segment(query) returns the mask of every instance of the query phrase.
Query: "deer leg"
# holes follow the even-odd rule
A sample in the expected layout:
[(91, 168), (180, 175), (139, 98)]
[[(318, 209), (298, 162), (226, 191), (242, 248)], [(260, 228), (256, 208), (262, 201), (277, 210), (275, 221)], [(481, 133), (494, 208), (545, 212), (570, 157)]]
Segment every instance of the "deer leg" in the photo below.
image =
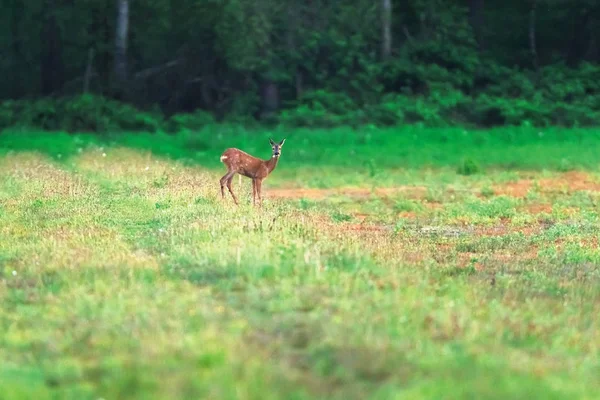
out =
[(239, 205), (238, 201), (232, 190), (231, 184), (233, 179), (233, 177), (235, 174), (236, 173), (232, 173), (226, 182), (227, 186), (228, 189), (236, 205)]
[(224, 200), (225, 196), (224, 188), (225, 186), (227, 181), (232, 174), (231, 171), (228, 171), (220, 180), (220, 185), (222, 197)]
[(256, 203), (256, 180), (254, 179), (252, 179), (252, 187), (253, 205), (257, 204)]
[(262, 206), (261, 187), (262, 189), (262, 180), (257, 179), (256, 182), (256, 191), (259, 202), (259, 205)]

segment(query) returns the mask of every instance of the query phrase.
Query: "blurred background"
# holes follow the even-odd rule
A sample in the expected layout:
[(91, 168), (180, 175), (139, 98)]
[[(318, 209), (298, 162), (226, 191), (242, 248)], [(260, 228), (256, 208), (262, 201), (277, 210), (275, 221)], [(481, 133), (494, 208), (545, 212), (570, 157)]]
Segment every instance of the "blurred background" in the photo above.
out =
[(1, 0), (0, 34), (0, 129), (21, 124), (47, 130), (86, 131), (124, 130), (163, 131), (197, 128), (215, 121), (279, 123), (291, 126), (325, 127), (370, 124), (380, 125), (421, 124), (428, 126), (461, 125), (472, 127), (524, 125), (590, 126), (600, 122), (600, 2), (593, 0), (407, 0), (364, 0), (342, 1), (308, 0), (77, 0)]

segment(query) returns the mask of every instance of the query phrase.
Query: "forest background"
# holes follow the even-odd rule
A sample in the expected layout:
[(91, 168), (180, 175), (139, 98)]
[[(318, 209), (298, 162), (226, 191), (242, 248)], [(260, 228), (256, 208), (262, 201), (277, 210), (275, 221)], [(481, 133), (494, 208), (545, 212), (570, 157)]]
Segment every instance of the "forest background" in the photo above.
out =
[(0, 101), (0, 128), (26, 126), (40, 129), (85, 132), (194, 130), (216, 122), (232, 122), (249, 126), (256, 123), (311, 127), (419, 124), (426, 126), (488, 127), (505, 125), (562, 126), (592, 126), (600, 122), (600, 3), (592, 0), (499, 0), (324, 1), (256, 0), (151, 0), (143, 1), (115, 0), (1, 0), (0, 33)]

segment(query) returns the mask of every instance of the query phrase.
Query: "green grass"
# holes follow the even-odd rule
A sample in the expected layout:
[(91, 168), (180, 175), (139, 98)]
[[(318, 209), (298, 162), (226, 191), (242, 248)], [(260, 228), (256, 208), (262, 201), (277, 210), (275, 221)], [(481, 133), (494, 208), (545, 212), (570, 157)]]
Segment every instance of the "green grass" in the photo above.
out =
[[(600, 144), (600, 133), (597, 129), (529, 128), (498, 128), (487, 131), (469, 131), (459, 128), (420, 128), (412, 126), (382, 129), (370, 127), (356, 129), (340, 128), (327, 130), (274, 128), (270, 130), (249, 130), (237, 125), (213, 125), (196, 132), (189, 132), (176, 135), (160, 134), (124, 134), (116, 132), (104, 137), (82, 134), (74, 135), (56, 132), (35, 132), (19, 130), (7, 130), (0, 133), (0, 152), (27, 150), (41, 151), (57, 159), (63, 159), (75, 156), (90, 145), (106, 147), (116, 145), (151, 151), (155, 154), (179, 160), (198, 163), (208, 168), (222, 168), (218, 158), (226, 147), (237, 147), (264, 159), (270, 156), (269, 138), (289, 138), (284, 149), (285, 165), (282, 164), (280, 173), (287, 181), (298, 177), (296, 169), (312, 167), (315, 175), (320, 173), (321, 166), (336, 167), (330, 174), (346, 173), (346, 179), (356, 180), (347, 173), (349, 169), (364, 181), (387, 182), (388, 169), (407, 168), (413, 169), (430, 168), (448, 168), (453, 174), (456, 170), (466, 175), (483, 172), (486, 168), (500, 168), (504, 170), (549, 170), (564, 171), (583, 168), (597, 170), (600, 165), (600, 156), (596, 149)], [(328, 184), (331, 178), (328, 173), (320, 180), (316, 177), (309, 183), (313, 186)]]
[[(596, 398), (600, 388), (600, 321), (599, 181), (595, 176), (594, 137), (565, 141), (560, 151), (559, 134), (545, 145), (533, 137), (499, 146), (502, 130), (491, 134), (478, 156), (475, 144), (440, 142), (437, 131), (424, 131), (428, 141), (421, 149), (413, 139), (376, 133), (372, 143), (357, 148), (362, 132), (344, 142), (341, 131), (289, 135), (279, 167), (264, 185), (265, 206), (261, 209), (250, 207), (250, 182), (233, 186), (243, 202), (240, 208), (220, 199), (218, 156), (227, 139), (217, 137), (201, 155), (185, 147), (184, 137), (160, 137), (156, 144), (146, 136), (124, 136), (113, 144), (91, 137), (2, 134), (0, 164), (0, 391), (2, 399), (147, 399), (180, 398), (249, 399), (368, 398), (453, 399)], [(231, 146), (247, 147), (266, 158), (269, 149), (251, 141), (249, 132), (231, 136)], [(571, 157), (591, 172), (561, 173), (551, 155)], [(356, 148), (354, 163), (373, 158), (381, 169), (354, 170), (344, 151)], [(474, 175), (462, 175), (458, 167), (468, 151), (482, 169)], [(514, 152), (518, 148), (530, 158), (522, 161)], [(431, 157), (444, 149), (444, 160)], [(312, 188), (296, 197), (294, 190)], [(264, 133), (279, 138), (283, 131)]]

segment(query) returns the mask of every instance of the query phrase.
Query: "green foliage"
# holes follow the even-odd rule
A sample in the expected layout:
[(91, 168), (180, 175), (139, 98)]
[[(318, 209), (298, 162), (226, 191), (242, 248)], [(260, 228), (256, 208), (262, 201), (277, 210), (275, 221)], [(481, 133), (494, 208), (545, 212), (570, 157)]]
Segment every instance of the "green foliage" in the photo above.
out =
[(475, 161), (469, 158), (465, 158), (458, 167), (457, 169), (457, 173), (461, 175), (467, 175), (465, 176), (476, 174), (480, 172), (480, 168), (479, 164)]
[[(584, 63), (578, 70), (565, 67), (549, 67), (540, 71), (540, 80), (536, 84), (534, 76), (499, 66), (479, 70), (477, 80), (481, 84), (470, 89), (464, 89), (475, 84), (458, 78), (450, 79), (450, 71), (435, 65), (428, 67), (428, 72), (421, 75), (416, 73), (421, 67), (411, 67), (410, 74), (406, 69), (384, 70), (382, 81), (392, 85), (390, 76), (396, 74), (396, 78), (409, 85), (401, 88), (402, 93), (391, 93), (381, 96), (376, 102), (359, 104), (346, 94), (341, 92), (314, 91), (302, 97), (297, 107), (281, 112), (280, 123), (294, 126), (322, 126), (374, 124), (382, 126), (397, 125), (404, 123), (418, 123), (434, 127), (457, 124), (486, 127), (506, 125), (547, 127), (552, 125), (565, 126), (593, 126), (600, 123), (600, 90), (594, 76), (600, 76), (600, 67)], [(465, 76), (470, 76), (471, 72), (462, 71)]]
[(181, 132), (187, 130), (199, 130), (208, 125), (215, 124), (215, 119), (213, 115), (203, 110), (198, 110), (192, 113), (181, 113), (171, 116), (166, 122), (166, 127), (169, 132)]
[(299, 106), (290, 110), (283, 111), (280, 116), (279, 121), (285, 125), (311, 127), (329, 127), (343, 125), (351, 125), (361, 122), (360, 113), (357, 105), (350, 97), (343, 93), (330, 92), (323, 90), (318, 90), (305, 93), (299, 101)]
[(53, 99), (48, 98), (31, 101), (6, 101), (0, 104), (0, 130), (12, 127), (25, 127), (43, 130), (52, 131), (107, 133), (114, 131), (141, 132), (155, 132), (163, 130), (173, 133), (187, 131), (197, 131), (207, 126), (215, 124), (215, 117), (210, 113), (200, 110), (190, 113), (178, 113), (165, 120), (160, 112), (151, 112), (143, 111), (131, 105), (102, 97), (90, 95), (82, 95), (76, 97)]
[(501, 125), (517, 125), (528, 124), (536, 126), (561, 125), (561, 126), (594, 125), (600, 123), (600, 114), (597, 109), (600, 104), (600, 92), (597, 80), (592, 77), (600, 74), (600, 67), (585, 63), (575, 69), (560, 65), (549, 66), (540, 70), (538, 75), (511, 70), (500, 66), (496, 66), (480, 72), (480, 79), (485, 83), (479, 90), (473, 101), (473, 106), (470, 110), (469, 118), (478, 125), (486, 126)]
[[(130, 80), (125, 88), (116, 89), (113, 77), (115, 14), (114, 4), (98, 0), (55, 4), (52, 8), (36, 0), (27, 9), (15, 0), (6, 4), (0, 22), (0, 48), (6, 49), (0, 64), (2, 99), (15, 99), (0, 105), (0, 127), (24, 125), (45, 129), (103, 132), (113, 130), (196, 130), (212, 122), (207, 112), (219, 120), (251, 125), (258, 116), (263, 122), (305, 127), (418, 124), (431, 127), (455, 126), (592, 126), (600, 123), (600, 99), (597, 28), (599, 15), (597, 4), (590, 0), (578, 3), (554, 0), (538, 10), (535, 22), (539, 70), (535, 70), (529, 43), (529, 2), (510, 0), (503, 2), (470, 1), (463, 5), (451, 0), (392, 0), (391, 34), (392, 54), (384, 58), (381, 54), (382, 33), (381, 1), (358, 0), (351, 3), (320, 0), (303, 3), (286, 0), (176, 1), (152, 0), (131, 5), (128, 53)], [(115, 92), (127, 93), (128, 106), (95, 97), (73, 95), (82, 91), (82, 77), (91, 60), (90, 93), (109, 97)], [(151, 111), (159, 107), (169, 119)], [(183, 110), (200, 110), (186, 116)], [(273, 90), (266, 96), (266, 86)]]
[(47, 98), (33, 101), (6, 101), (0, 107), (0, 130), (13, 126), (21, 126), (46, 130), (62, 130), (70, 132), (94, 132), (103, 133), (115, 130), (138, 132), (154, 132), (161, 128), (162, 118), (159, 114), (141, 111), (130, 105), (101, 97), (89, 95), (83, 95), (75, 97), (58, 99), (56, 100)]

